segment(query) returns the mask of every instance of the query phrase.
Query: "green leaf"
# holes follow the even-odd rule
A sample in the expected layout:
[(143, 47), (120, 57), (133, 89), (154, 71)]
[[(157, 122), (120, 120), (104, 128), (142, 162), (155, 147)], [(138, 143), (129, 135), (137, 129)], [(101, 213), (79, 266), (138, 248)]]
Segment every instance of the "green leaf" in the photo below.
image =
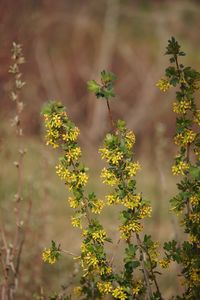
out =
[(113, 83), (116, 79), (116, 75), (111, 72), (103, 70), (101, 73), (101, 79), (102, 83), (106, 84), (111, 83)]
[(200, 166), (194, 167), (193, 165), (191, 168), (190, 166), (189, 172), (192, 178), (196, 180), (200, 180)]
[(98, 83), (94, 80), (91, 80), (87, 82), (87, 86), (88, 90), (92, 92), (97, 93), (100, 91), (100, 87)]

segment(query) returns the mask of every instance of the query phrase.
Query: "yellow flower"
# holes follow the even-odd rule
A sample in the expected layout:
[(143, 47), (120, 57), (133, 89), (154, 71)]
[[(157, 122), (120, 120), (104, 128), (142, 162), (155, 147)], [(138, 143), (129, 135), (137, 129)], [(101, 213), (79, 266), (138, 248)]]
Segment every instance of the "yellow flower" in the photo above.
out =
[(105, 205), (103, 200), (98, 200), (92, 203), (92, 205), (93, 205), (91, 209), (92, 212), (96, 214), (100, 214), (104, 206)]
[(53, 116), (51, 122), (52, 122), (52, 126), (54, 126), (54, 127), (59, 129), (62, 125), (61, 116), (57, 114)]
[(101, 294), (108, 294), (112, 292), (112, 283), (109, 281), (105, 281), (107, 282), (98, 282), (97, 285), (98, 289)]
[(68, 169), (66, 169), (62, 164), (58, 164), (60, 165), (56, 166), (56, 172), (59, 177), (64, 180), (68, 180), (69, 176), (70, 178), (70, 173)]
[(200, 273), (199, 269), (195, 268), (191, 270), (190, 273), (190, 278), (195, 285), (200, 284)]
[(193, 212), (191, 213), (190, 213), (189, 217), (192, 222), (193, 223), (200, 224), (200, 212)]
[(87, 252), (87, 253), (84, 257), (82, 261), (84, 267), (84, 263), (85, 265), (86, 263), (87, 267), (91, 267), (90, 266), (95, 268), (96, 266), (97, 268), (98, 262), (99, 264), (97, 257), (93, 254), (91, 252)]
[(79, 133), (80, 135), (80, 130), (76, 127), (72, 129), (68, 132), (62, 135), (63, 141), (76, 141), (78, 137)]
[(139, 222), (133, 221), (131, 221), (127, 224), (123, 225), (119, 227), (119, 230), (121, 234), (121, 238), (127, 239), (130, 238), (132, 232), (134, 232), (138, 233), (142, 231), (143, 227)]
[(78, 181), (78, 185), (83, 186), (85, 186), (87, 184), (88, 180), (88, 175), (84, 172), (79, 172), (78, 176), (77, 174)]
[(191, 234), (189, 237), (189, 241), (192, 243), (195, 243), (198, 249), (199, 248), (200, 250), (200, 242), (198, 238), (198, 237), (195, 236)]
[(200, 110), (197, 110), (195, 114), (194, 122), (198, 124), (200, 127)]
[(127, 296), (125, 292), (123, 287), (119, 287), (115, 288), (112, 292), (112, 296), (117, 299), (123, 300), (127, 299)]
[(157, 262), (158, 258), (157, 259), (158, 255), (158, 250), (159, 244), (158, 242), (154, 242), (152, 246), (151, 246), (149, 250), (148, 248), (148, 252), (150, 256), (152, 262)]
[(117, 184), (118, 184), (118, 180), (115, 175), (115, 174), (105, 168), (104, 167), (101, 173), (101, 178), (103, 178), (103, 183), (105, 183), (111, 186), (113, 186)]
[(190, 144), (194, 141), (196, 137), (196, 133), (191, 130), (187, 129), (185, 131), (176, 135), (174, 139), (176, 145), (185, 145)]
[(135, 143), (135, 139), (136, 141), (134, 133), (132, 131), (128, 131), (125, 136), (125, 141), (126, 147), (130, 150), (133, 146)]
[(140, 204), (141, 200), (141, 195), (139, 194), (135, 195), (129, 194), (123, 199), (123, 202), (124, 206), (130, 209), (134, 209), (135, 208)]
[(126, 171), (127, 171), (129, 176), (131, 177), (136, 175), (137, 171), (141, 169), (141, 167), (139, 163), (140, 162), (134, 162), (136, 163), (129, 162), (131, 163), (128, 163), (126, 167)]
[(82, 287), (78, 286), (74, 288), (74, 293), (75, 295), (80, 296), (82, 292)]
[(110, 162), (112, 162), (112, 164), (117, 165), (119, 165), (120, 160), (122, 160), (123, 156), (123, 154), (122, 153), (118, 151), (118, 152), (112, 154), (112, 156), (110, 158)]
[(191, 102), (186, 100), (183, 100), (177, 103), (178, 102), (175, 102), (173, 104), (173, 111), (178, 114), (185, 114), (187, 110), (191, 108)]
[(81, 156), (81, 151), (80, 147), (75, 147), (77, 148), (73, 148), (68, 150), (67, 151), (65, 155), (66, 158), (69, 163), (73, 161), (74, 160), (78, 160)]
[(80, 217), (76, 217), (72, 216), (71, 219), (71, 223), (73, 227), (82, 228), (82, 226), (81, 222)]
[(68, 200), (70, 207), (75, 209), (76, 208), (79, 206), (79, 203), (77, 199), (72, 197), (69, 197)]
[(140, 280), (138, 280), (134, 282), (134, 286), (132, 290), (133, 296), (134, 296), (138, 295), (141, 290), (143, 287), (142, 281)]
[(189, 164), (182, 161), (179, 162), (179, 163), (173, 166), (172, 167), (172, 173), (173, 175), (177, 175), (182, 174), (180, 175), (185, 175), (185, 173), (189, 168)]
[(109, 205), (116, 204), (120, 203), (120, 200), (117, 195), (111, 194), (110, 195), (106, 195), (107, 204)]
[(196, 206), (198, 205), (200, 201), (200, 197), (197, 196), (199, 195), (193, 195), (190, 197), (190, 201), (191, 205)]
[(164, 269), (168, 268), (169, 264), (170, 264), (170, 260), (166, 258), (165, 259), (159, 260), (159, 262), (160, 266)]
[(97, 231), (92, 233), (92, 238), (99, 243), (103, 243), (105, 241), (106, 235), (106, 234), (105, 230), (101, 229), (103, 230), (99, 230)]
[(164, 92), (168, 90), (168, 89), (172, 87), (172, 86), (166, 79), (163, 79), (159, 80), (156, 84), (156, 85), (160, 90)]
[(112, 268), (109, 266), (100, 266), (99, 269), (100, 276), (101, 275), (111, 274), (112, 272)]
[(110, 151), (106, 148), (102, 148), (98, 151), (101, 153), (101, 158), (104, 159), (104, 157), (107, 161), (108, 162), (113, 164), (114, 165), (119, 165), (120, 160), (122, 160), (123, 156), (124, 155), (120, 152), (119, 151), (115, 152)]
[(54, 264), (56, 261), (56, 257), (52, 255), (51, 249), (47, 249), (45, 248), (42, 254), (42, 258), (44, 262), (48, 262), (50, 264)]
[(142, 219), (146, 217), (150, 217), (152, 212), (152, 207), (149, 205), (144, 205), (144, 206), (140, 208), (139, 218), (140, 217)]

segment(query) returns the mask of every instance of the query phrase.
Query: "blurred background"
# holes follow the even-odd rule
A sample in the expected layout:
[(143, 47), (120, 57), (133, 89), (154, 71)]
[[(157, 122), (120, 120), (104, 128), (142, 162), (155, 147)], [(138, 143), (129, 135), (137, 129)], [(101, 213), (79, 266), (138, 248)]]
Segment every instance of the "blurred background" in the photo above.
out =
[[(171, 108), (174, 97), (174, 91), (163, 94), (156, 88), (155, 83), (164, 75), (164, 71), (168, 64), (168, 57), (164, 56), (167, 41), (171, 36), (175, 36), (188, 56), (183, 58), (183, 63), (200, 69), (200, 1), (122, 0), (76, 0), (72, 1), (68, 0), (0, 0), (0, 126), (0, 154), (1, 160), (0, 183), (0, 207), (3, 220), (8, 235), (12, 236), (13, 220), (13, 196), (16, 190), (16, 172), (12, 162), (16, 160), (17, 150), (14, 130), (10, 125), (10, 120), (15, 116), (15, 105), (9, 98), (9, 92), (13, 87), (12, 77), (8, 72), (11, 61), (11, 49), (13, 41), (22, 44), (26, 63), (22, 67), (23, 77), (26, 83), (21, 96), (25, 106), (23, 114), (24, 144), (28, 151), (25, 157), (24, 168), (24, 200), (22, 210), (26, 208), (26, 199), (32, 199), (32, 211), (28, 235), (21, 264), (21, 274), (19, 299), (34, 299), (43, 291), (47, 295), (59, 290), (63, 286), (68, 286), (76, 269), (72, 257), (65, 257), (55, 266), (45, 265), (41, 260), (41, 252), (44, 247), (48, 247), (52, 239), (60, 242), (64, 249), (78, 253), (81, 239), (79, 231), (71, 228), (70, 221), (70, 212), (67, 202), (67, 192), (64, 186), (55, 175), (55, 166), (59, 153), (45, 147), (42, 120), (40, 114), (42, 104), (48, 100), (60, 100), (66, 105), (68, 113), (81, 130), (80, 142), (83, 148), (85, 162), (90, 168), (91, 179), (89, 190), (94, 189), (102, 198), (106, 192), (98, 178), (103, 164), (100, 160), (97, 149), (101, 145), (104, 134), (110, 129), (104, 100), (96, 101), (95, 97), (87, 92), (86, 82), (91, 79), (98, 79), (101, 70), (105, 69), (113, 72), (117, 75), (116, 88), (116, 96), (111, 105), (114, 117), (126, 119), (127, 126), (135, 132), (137, 140), (135, 154), (143, 167), (138, 177), (138, 191), (143, 191), (144, 195), (151, 201), (154, 209), (152, 218), (148, 223), (148, 231), (155, 239), (163, 241), (179, 234), (175, 220), (169, 212), (169, 198), (176, 193), (176, 182), (169, 171), (176, 151), (172, 142), (175, 126), (175, 117)], [(167, 272), (160, 281), (166, 300), (176, 291), (181, 289), (172, 272)], [(102, 220), (115, 242), (118, 238), (116, 234), (117, 212), (112, 209), (102, 216)], [(118, 253), (119, 269), (122, 250), (119, 246)]]

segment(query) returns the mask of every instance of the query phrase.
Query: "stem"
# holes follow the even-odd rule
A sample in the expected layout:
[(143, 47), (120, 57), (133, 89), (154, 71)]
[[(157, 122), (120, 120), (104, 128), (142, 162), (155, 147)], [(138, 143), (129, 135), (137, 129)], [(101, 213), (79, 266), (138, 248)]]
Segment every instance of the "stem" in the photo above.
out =
[[(187, 144), (186, 153), (186, 160), (188, 164), (190, 161), (190, 144)], [(187, 198), (187, 213), (189, 218), (190, 212), (191, 214), (191, 209), (190, 202), (189, 198)]]
[(69, 255), (74, 257), (79, 256), (75, 254), (66, 250), (61, 249), (61, 253), (62, 252)]
[(140, 253), (141, 262), (144, 275), (144, 277), (146, 284), (148, 294), (148, 298), (151, 299), (153, 296), (152, 290), (151, 288), (149, 276), (148, 271), (145, 266), (145, 261), (144, 254), (142, 246), (142, 242), (141, 241), (138, 233), (136, 233), (136, 239), (139, 247)]
[(148, 252), (149, 251), (145, 251), (148, 256), (148, 257), (150, 264), (151, 270), (150, 271), (155, 285), (158, 293), (160, 295), (160, 299), (163, 300), (162, 296), (161, 295), (161, 294), (157, 281), (156, 277), (153, 271), (152, 263), (150, 255)]
[(113, 119), (111, 110), (110, 106), (109, 101), (110, 100), (106, 99), (107, 106), (109, 115), (110, 123), (111, 123), (112, 131), (115, 132), (116, 131), (116, 127)]

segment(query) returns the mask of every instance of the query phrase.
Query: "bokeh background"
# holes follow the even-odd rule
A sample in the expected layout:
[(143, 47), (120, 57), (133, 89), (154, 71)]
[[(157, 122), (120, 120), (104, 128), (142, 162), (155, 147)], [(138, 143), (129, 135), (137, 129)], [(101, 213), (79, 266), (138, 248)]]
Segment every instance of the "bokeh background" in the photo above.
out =
[[(169, 199), (176, 191), (176, 183), (170, 172), (170, 168), (175, 152), (172, 140), (175, 126), (175, 118), (171, 106), (174, 96), (174, 91), (163, 94), (154, 85), (163, 75), (169, 59), (164, 54), (168, 39), (173, 35), (177, 38), (188, 56), (183, 58), (183, 63), (200, 69), (200, 1), (128, 0), (57, 0), (0, 0), (0, 154), (0, 200), (1, 218), (4, 223), (8, 236), (12, 236), (12, 229), (14, 224), (13, 209), (13, 196), (16, 190), (16, 171), (12, 162), (16, 160), (17, 148), (14, 129), (10, 125), (10, 121), (15, 115), (15, 106), (9, 98), (9, 92), (14, 84), (8, 70), (11, 63), (10, 52), (13, 41), (22, 44), (26, 63), (21, 70), (26, 83), (21, 96), (25, 104), (23, 115), (24, 144), (28, 151), (25, 157), (24, 168), (24, 197), (22, 212), (26, 207), (28, 198), (32, 200), (32, 210), (28, 234), (21, 263), (21, 272), (20, 289), (18, 295), (19, 299), (36, 299), (41, 292), (47, 295), (60, 290), (61, 286), (68, 287), (78, 276), (73, 277), (77, 270), (72, 257), (65, 257), (55, 266), (45, 265), (41, 259), (41, 252), (44, 247), (48, 247), (52, 239), (60, 242), (63, 248), (78, 254), (80, 242), (80, 232), (70, 226), (70, 210), (67, 204), (67, 192), (64, 186), (55, 175), (55, 166), (59, 153), (45, 147), (42, 120), (40, 113), (43, 103), (49, 100), (58, 99), (66, 105), (68, 113), (81, 130), (80, 142), (84, 153), (84, 161), (90, 168), (91, 179), (89, 190), (94, 189), (102, 198), (106, 192), (98, 177), (103, 164), (100, 160), (97, 149), (101, 145), (104, 134), (110, 130), (105, 103), (102, 99), (98, 101), (87, 92), (86, 82), (90, 79), (98, 79), (100, 71), (104, 69), (112, 71), (117, 75), (116, 88), (117, 95), (111, 104), (114, 117), (126, 119), (127, 126), (135, 132), (137, 139), (135, 154), (143, 167), (138, 177), (138, 188), (152, 203), (154, 209), (152, 219), (148, 221), (147, 232), (152, 234), (154, 238), (162, 242), (181, 234), (178, 229), (176, 220), (169, 212)], [(176, 266), (171, 266), (171, 272), (166, 273), (160, 283), (166, 299), (170, 298), (172, 294), (181, 288), (175, 276)], [(117, 211), (112, 210), (104, 212), (102, 220), (115, 241), (117, 237), (115, 230), (117, 222)], [(121, 248), (116, 249), (114, 244), (108, 252), (117, 251), (117, 268), (120, 268)]]

